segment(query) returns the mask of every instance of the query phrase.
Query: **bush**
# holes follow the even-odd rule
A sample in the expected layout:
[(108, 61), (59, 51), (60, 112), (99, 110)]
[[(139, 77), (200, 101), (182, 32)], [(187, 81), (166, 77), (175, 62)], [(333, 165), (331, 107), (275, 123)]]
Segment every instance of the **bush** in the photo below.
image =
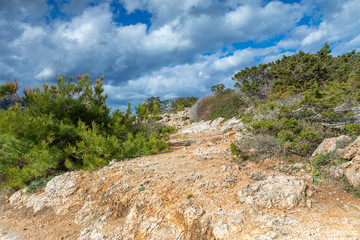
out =
[(33, 186), (39, 186), (41, 181), (59, 172), (75, 170), (91, 170), (104, 166), (114, 158), (119, 160), (139, 156), (158, 153), (167, 150), (169, 145), (166, 140), (170, 131), (167, 127), (161, 126), (152, 127), (151, 122), (146, 125), (140, 123), (136, 117), (131, 115), (130, 104), (126, 113), (117, 110), (112, 112), (106, 105), (107, 96), (103, 94), (102, 78), (98, 79), (94, 86), (86, 74), (77, 78), (77, 84), (70, 78), (66, 82), (64, 76), (57, 79), (57, 86), (44, 84), (42, 88), (27, 89), (25, 96), (26, 106), (21, 109), (19, 105), (0, 111), (0, 172), (3, 187), (15, 189), (22, 188), (34, 181)]
[(343, 129), (348, 135), (357, 136), (359, 136), (360, 134), (360, 124), (348, 124), (344, 126)]
[(17, 97), (17, 92), (19, 88), (19, 82), (17, 81), (9, 81), (2, 85), (0, 85), (0, 98), (6, 95), (16, 95)]
[[(178, 97), (174, 99), (168, 100), (161, 100), (160, 97), (151, 97), (140, 103), (139, 104), (137, 108), (137, 113), (141, 118), (146, 119), (144, 118), (149, 119), (150, 116), (153, 116), (154, 119), (158, 119), (159, 114), (162, 112), (167, 112), (165, 111), (172, 112), (182, 111), (186, 108), (190, 107), (194, 104), (195, 104), (198, 99), (197, 97)], [(147, 115), (147, 118), (144, 116)]]
[(231, 118), (239, 115), (241, 109), (245, 108), (245, 103), (240, 94), (234, 91), (227, 90), (222, 92), (218, 89), (215, 95), (209, 95), (202, 98), (193, 106), (191, 119), (195, 121), (208, 120), (213, 120), (222, 117), (226, 119), (230, 119)]
[(193, 105), (191, 109), (191, 114), (190, 119), (193, 121), (197, 121), (208, 120), (208, 116), (211, 114), (212, 108), (212, 102), (214, 98), (214, 96), (212, 95), (206, 95), (197, 101), (196, 104)]
[(230, 149), (233, 154), (242, 159), (245, 160), (249, 159), (258, 160), (278, 155), (282, 150), (280, 142), (274, 137), (270, 135), (255, 135), (257, 136), (246, 138), (243, 140), (231, 144)]

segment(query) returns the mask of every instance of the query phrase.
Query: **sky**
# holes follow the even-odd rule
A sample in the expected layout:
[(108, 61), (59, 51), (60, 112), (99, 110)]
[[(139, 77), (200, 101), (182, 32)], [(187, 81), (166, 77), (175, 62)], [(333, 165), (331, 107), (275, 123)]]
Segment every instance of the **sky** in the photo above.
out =
[(0, 83), (4, 83), (9, 79), (19, 80), (23, 88), (38, 86), (45, 82), (54, 83), (57, 75), (75, 76), (89, 73), (91, 79), (96, 79), (103, 75), (105, 92), (108, 96), (108, 105), (115, 109), (125, 110), (128, 102), (135, 104), (151, 96), (159, 96), (163, 99), (190, 96), (200, 97), (210, 93), (211, 86), (222, 83), (230, 87), (235, 83), (230, 79), (234, 74), (247, 67), (273, 61), (285, 55), (296, 54), (299, 50), (315, 53), (327, 42), (335, 56), (360, 48), (360, 0), (289, 0), (285, 1), (259, 0), (96, 0), (0, 0)]

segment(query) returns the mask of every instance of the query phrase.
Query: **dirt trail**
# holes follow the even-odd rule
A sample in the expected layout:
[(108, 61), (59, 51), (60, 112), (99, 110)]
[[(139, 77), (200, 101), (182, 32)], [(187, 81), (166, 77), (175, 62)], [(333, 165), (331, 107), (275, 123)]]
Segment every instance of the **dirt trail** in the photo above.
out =
[[(283, 175), (269, 167), (280, 162), (274, 159), (262, 163), (248, 162), (238, 164), (231, 162), (232, 156), (228, 149), (234, 138), (234, 132), (223, 133), (217, 130), (197, 133), (175, 134), (170, 138), (174, 148), (170, 152), (153, 156), (142, 157), (122, 162), (114, 162), (100, 170), (91, 172), (80, 171), (69, 175), (54, 191), (47, 189), (31, 195), (19, 195), (10, 205), (8, 196), (1, 195), (0, 239), (156, 239), (353, 239), (360, 239), (360, 200), (328, 183), (317, 185), (307, 182), (312, 193), (306, 198), (311, 201), (311, 206), (288, 209), (253, 207), (239, 202), (237, 193), (249, 184), (258, 182), (254, 174), (270, 174)], [(299, 173), (297, 177), (308, 179)]]

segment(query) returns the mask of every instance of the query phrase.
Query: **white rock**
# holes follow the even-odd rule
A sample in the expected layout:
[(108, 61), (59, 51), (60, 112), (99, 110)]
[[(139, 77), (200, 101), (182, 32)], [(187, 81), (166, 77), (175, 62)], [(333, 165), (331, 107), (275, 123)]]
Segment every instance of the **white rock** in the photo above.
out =
[[(269, 208), (291, 209), (300, 206), (304, 206), (306, 202), (306, 193), (307, 185), (301, 180), (297, 180), (292, 177), (284, 176), (268, 176), (266, 180), (260, 181), (254, 184), (246, 186), (245, 188), (238, 192), (237, 196), (242, 203), (251, 204), (251, 202), (256, 205)], [(253, 199), (250, 201), (250, 197)]]

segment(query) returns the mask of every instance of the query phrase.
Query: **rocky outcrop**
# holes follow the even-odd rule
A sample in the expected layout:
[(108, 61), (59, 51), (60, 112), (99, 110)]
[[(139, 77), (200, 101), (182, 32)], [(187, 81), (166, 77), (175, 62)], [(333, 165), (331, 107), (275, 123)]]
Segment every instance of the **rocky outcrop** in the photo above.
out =
[(341, 156), (342, 157), (345, 159), (353, 161), (360, 161), (360, 135), (353, 143), (348, 146), (342, 151)]
[(360, 137), (358, 137), (354, 142), (341, 151), (340, 156), (344, 159), (348, 160), (350, 162), (343, 163), (342, 165), (338, 166), (332, 166), (329, 170), (329, 175), (335, 178), (339, 178), (344, 174), (349, 182), (351, 184), (355, 187), (360, 187)]
[(243, 125), (240, 119), (234, 118), (225, 121), (225, 119), (223, 118), (219, 118), (214, 120), (196, 122), (184, 128), (179, 131), (180, 134), (195, 133), (199, 133), (209, 131), (218, 131), (224, 133), (228, 132), (233, 130), (234, 131), (238, 130), (243, 127)]
[[(235, 130), (243, 126), (238, 119), (219, 119), (210, 122), (194, 123), (183, 128), (190, 132), (183, 134), (175, 134), (171, 136), (173, 151), (153, 156), (146, 156), (119, 162), (113, 161), (107, 166), (95, 171), (80, 171), (68, 173), (55, 177), (39, 192), (25, 195), (25, 190), (18, 191), (9, 198), (9, 204), (4, 204), (9, 210), (0, 214), (0, 234), (14, 228), (18, 236), (22, 236), (25, 230), (29, 239), (45, 240), (50, 239), (78, 239), (82, 240), (121, 239), (170, 239), (186, 240), (193, 239), (352, 239), (360, 234), (360, 227), (354, 226), (356, 216), (360, 216), (357, 208), (343, 211), (334, 207), (334, 202), (328, 205), (323, 202), (323, 196), (328, 197), (329, 189), (321, 192), (322, 187), (315, 191), (313, 186), (307, 191), (308, 185), (294, 177), (286, 176), (252, 161), (245, 162), (240, 165), (231, 161), (233, 156), (229, 151), (229, 143), (235, 139)], [(202, 125), (209, 129), (200, 134), (194, 125)], [(167, 122), (177, 121), (180, 114)], [(299, 164), (293, 166), (303, 170), (304, 166)], [(351, 200), (353, 205), (360, 205), (359, 201)], [(313, 208), (310, 198), (314, 194)], [(68, 235), (62, 233), (72, 228)], [(332, 217), (323, 216), (325, 211)], [(349, 219), (345, 222), (340, 221), (345, 218)], [(335, 204), (341, 204), (342, 199)], [(274, 160), (268, 158), (269, 163)], [(25, 220), (29, 225), (24, 225)]]
[(190, 114), (190, 108), (185, 108), (185, 110), (184, 111), (180, 111), (173, 113), (166, 113), (162, 115), (162, 119), (158, 122), (160, 122), (167, 125), (176, 127), (177, 128), (181, 128), (185, 126), (190, 124), (190, 118), (189, 120)]
[(77, 172), (69, 172), (62, 175), (54, 177), (53, 179), (48, 182), (45, 188), (44, 193), (40, 194), (38, 193), (29, 195), (25, 194), (25, 189), (19, 191), (13, 194), (9, 199), (10, 204), (18, 205), (19, 207), (24, 205), (28, 208), (32, 208), (35, 213), (44, 209), (44, 208), (56, 206), (58, 214), (63, 212), (73, 203), (67, 202), (67, 197), (73, 193), (79, 188), (78, 181), (78, 176), (79, 176)]
[(347, 136), (343, 135), (340, 136), (332, 138), (328, 138), (324, 140), (323, 141), (317, 148), (314, 152), (313, 151), (312, 157), (316, 156), (318, 154), (332, 153), (336, 151), (339, 147), (340, 146), (350, 142), (351, 138)]
[(239, 201), (248, 205), (254, 206), (257, 208), (258, 206), (262, 207), (271, 208), (290, 209), (295, 208), (299, 206), (305, 206), (306, 202), (306, 191), (308, 187), (303, 180), (296, 180), (295, 178), (286, 176), (268, 176), (266, 180), (260, 181), (254, 184), (248, 185), (237, 194)]

